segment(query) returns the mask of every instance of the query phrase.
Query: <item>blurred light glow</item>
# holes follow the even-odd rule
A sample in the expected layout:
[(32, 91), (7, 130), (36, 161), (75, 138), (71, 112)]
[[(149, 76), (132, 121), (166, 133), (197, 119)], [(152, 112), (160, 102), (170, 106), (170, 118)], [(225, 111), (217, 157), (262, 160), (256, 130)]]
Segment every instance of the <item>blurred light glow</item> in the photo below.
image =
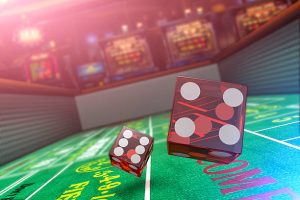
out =
[(0, 0), (0, 4), (4, 4), (8, 3), (8, 0)]
[(24, 13), (23, 15), (22, 13), (21, 18), (23, 21), (27, 20), (27, 17)]
[(89, 34), (86, 38), (86, 42), (91, 45), (94, 45), (98, 43), (98, 39), (97, 35), (93, 34)]
[(212, 4), (211, 10), (215, 13), (220, 13), (225, 12), (226, 8), (224, 4), (220, 3), (218, 3), (213, 5)]
[(202, 15), (204, 10), (203, 9), (202, 7), (198, 7), (197, 10), (197, 14)]
[(18, 33), (18, 41), (24, 44), (32, 44), (41, 42), (42, 38), (42, 35), (39, 29), (35, 27), (28, 27), (21, 29)]
[(52, 48), (55, 48), (56, 46), (56, 44), (54, 40), (52, 40), (49, 42), (49, 46)]
[(128, 31), (128, 25), (124, 24), (124, 26), (123, 24), (121, 28), (124, 33), (127, 33)]
[(184, 14), (187, 16), (188, 15), (192, 13), (190, 12), (192, 12), (190, 8), (188, 8), (184, 10)]
[(138, 29), (143, 27), (143, 23), (142, 22), (138, 22), (137, 21), (136, 26)]
[(49, 57), (47, 53), (41, 53), (39, 54), (35, 54), (31, 56), (31, 60), (34, 60), (32, 61), (37, 60), (45, 59)]

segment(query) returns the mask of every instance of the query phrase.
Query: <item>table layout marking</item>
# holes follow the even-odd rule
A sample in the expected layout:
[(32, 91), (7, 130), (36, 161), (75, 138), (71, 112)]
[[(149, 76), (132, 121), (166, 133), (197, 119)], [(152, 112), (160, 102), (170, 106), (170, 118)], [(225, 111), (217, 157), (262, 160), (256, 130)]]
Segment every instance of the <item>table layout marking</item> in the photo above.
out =
[[(101, 156), (104, 152), (110, 145), (114, 140), (111, 140), (111, 141), (107, 143), (99, 153), (97, 156)], [(104, 136), (108, 135), (114, 131), (118, 128), (120, 127), (118, 126), (117, 126), (113, 128), (109, 131), (102, 137), (106, 137)]]
[(4, 194), (8, 191), (12, 189), (13, 188), (26, 180), (32, 176), (37, 173), (37, 171), (33, 171), (35, 172), (32, 172), (26, 175), (20, 179), (16, 181), (2, 190), (1, 192), (0, 190), (0, 196)]
[[(150, 186), (151, 170), (151, 156), (150, 156), (148, 161), (146, 173), (145, 190), (145, 195), (144, 199), (146, 200), (150, 200)], [(149, 126), (148, 124), (149, 128), (150, 136), (153, 137), (153, 133), (152, 120), (151, 115), (149, 118)]]
[(300, 136), (298, 136), (297, 137), (289, 138), (281, 141), (288, 141), (300, 138)]
[(58, 176), (64, 171), (72, 165), (73, 164), (72, 162), (70, 163), (62, 169), (50, 179), (40, 187), (38, 189), (25, 199), (25, 200), (29, 200), (31, 198), (42, 189), (47, 185)]
[(299, 121), (292, 122), (285, 124), (274, 126), (262, 129), (258, 130), (255, 130), (255, 132), (261, 132), (267, 130), (273, 129), (279, 127), (285, 126), (296, 123), (299, 123), (300, 121), (298, 120)]
[(246, 132), (259, 136), (272, 141), (282, 144), (286, 146), (288, 146), (298, 150), (300, 150), (300, 147), (292, 144), (290, 144), (284, 141), (278, 140), (268, 136), (261, 134), (255, 132), (250, 130), (245, 129)]
[(275, 118), (284, 116), (290, 114), (298, 113), (300, 111), (292, 111), (294, 112), (289, 112), (284, 114), (278, 115), (277, 115), (270, 117), (259, 120), (252, 121), (248, 123), (246, 121), (246, 125), (248, 125), (263, 121)]

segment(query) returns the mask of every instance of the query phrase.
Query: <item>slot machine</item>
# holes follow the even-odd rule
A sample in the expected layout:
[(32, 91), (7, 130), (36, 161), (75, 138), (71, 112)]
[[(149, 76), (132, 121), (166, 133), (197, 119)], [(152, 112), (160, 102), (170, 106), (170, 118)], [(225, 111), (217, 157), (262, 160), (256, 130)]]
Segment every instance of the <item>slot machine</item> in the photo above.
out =
[(241, 10), (237, 13), (236, 17), (236, 21), (238, 29), (239, 34), (241, 37), (250, 33), (256, 30), (262, 25), (269, 21), (271, 18), (275, 16), (280, 12), (288, 7), (287, 3), (284, 1), (269, 1), (262, 3), (253, 5), (246, 8), (245, 10)]
[(117, 37), (110, 38), (100, 42), (102, 48), (106, 59), (111, 80), (116, 81), (125, 79), (131, 77), (137, 76), (154, 71), (156, 71), (152, 58), (151, 52), (146, 39), (142, 33), (133, 33), (129, 34), (125, 34)]
[(99, 86), (104, 86), (108, 81), (104, 63), (102, 62), (89, 62), (91, 63), (86, 63), (82, 65), (77, 66), (76, 71), (77, 78), (80, 86), (82, 88), (87, 88)]
[(26, 80), (29, 82), (44, 84), (55, 85), (62, 85), (63, 83), (61, 77), (61, 75), (56, 57), (50, 53), (44, 52), (42, 53), (37, 53), (30, 56), (25, 67), (26, 76)]
[(190, 19), (186, 19), (170, 23), (162, 27), (163, 34), (165, 38), (165, 44), (167, 48), (168, 52), (169, 67), (175, 67), (190, 64), (209, 59), (217, 52), (217, 45), (215, 37), (214, 29), (212, 23), (207, 20), (203, 18), (194, 18)]

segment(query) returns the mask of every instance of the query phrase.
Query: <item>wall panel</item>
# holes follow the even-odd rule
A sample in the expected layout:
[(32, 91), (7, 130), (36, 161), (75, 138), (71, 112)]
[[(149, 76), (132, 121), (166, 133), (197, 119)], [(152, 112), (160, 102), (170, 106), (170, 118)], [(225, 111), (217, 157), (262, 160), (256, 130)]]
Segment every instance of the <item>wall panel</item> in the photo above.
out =
[(63, 138), (73, 133), (75, 133), (81, 130), (80, 123), (74, 97), (52, 96), (6, 94), (0, 94), (0, 165), (39, 148)]
[(81, 121), (82, 129), (88, 129), (93, 128), (108, 124), (131, 119), (140, 117), (164, 111), (170, 110), (172, 106), (176, 76), (186, 76), (216, 80), (220, 80), (218, 68), (216, 64), (212, 64), (207, 66), (168, 75), (130, 84), (88, 94), (77, 96), (76, 100)]
[(230, 82), (242, 83), (248, 85), (249, 89), (249, 94), (261, 94), (284, 93), (299, 93), (299, 35), (299, 19), (292, 22), (280, 29), (243, 49), (229, 57), (219, 62), (219, 67), (222, 80)]

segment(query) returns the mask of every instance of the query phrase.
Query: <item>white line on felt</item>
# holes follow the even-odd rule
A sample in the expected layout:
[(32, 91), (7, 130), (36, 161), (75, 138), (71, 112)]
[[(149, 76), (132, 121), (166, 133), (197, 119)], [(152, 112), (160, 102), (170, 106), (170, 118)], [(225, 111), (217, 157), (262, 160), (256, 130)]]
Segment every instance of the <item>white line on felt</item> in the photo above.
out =
[(300, 138), (300, 136), (298, 136), (297, 137), (289, 138), (281, 141), (288, 141)]
[(167, 123), (159, 123), (161, 124), (157, 124), (153, 126), (153, 128), (157, 128), (162, 126), (166, 124)]
[[(254, 101), (264, 101), (262, 102), (256, 102), (259, 104), (268, 104), (276, 102), (285, 100), (285, 98), (279, 97), (278, 98), (274, 97), (273, 98), (267, 97), (257, 97), (257, 100)], [(250, 102), (255, 99), (256, 98), (252, 98), (250, 101)]]
[[(47, 151), (45, 152), (40, 155), (39, 155), (30, 161), (21, 165), (18, 167), (8, 172), (2, 176), (1, 175), (0, 180), (5, 178), (14, 176), (15, 174), (10, 175), (10, 174), (27, 165), (30, 163), (32, 163), (41, 158), (45, 157), (49, 152), (50, 151)], [(70, 143), (74, 142), (73, 139), (75, 138), (72, 138), (72, 139), (64, 143), (60, 144), (59, 143), (57, 147), (54, 147), (54, 149), (56, 149), (64, 147)], [(97, 131), (92, 131), (95, 132), (92, 136), (100, 134), (103, 130), (104, 129), (100, 129), (98, 133), (98, 129)], [(54, 164), (57, 163), (56, 161)], [(91, 137), (90, 135), (89, 137)]]
[(83, 146), (84, 146), (86, 142), (90, 140), (92, 138), (100, 134), (101, 132), (102, 134), (103, 129), (101, 129), (98, 133), (98, 131), (95, 133), (87, 137), (79, 143), (81, 144), (80, 146), (73, 149), (73, 151), (69, 152), (66, 154), (60, 157), (59, 159), (55, 160), (56, 161), (52, 163), (51, 166), (55, 165), (57, 163), (64, 158), (68, 156), (72, 153), (79, 149)]
[(291, 122), (289, 123), (276, 126), (273, 126), (271, 127), (258, 130), (254, 131), (256, 132), (259, 132), (271, 129), (274, 129), (275, 128), (284, 126), (296, 123), (299, 123), (300, 121), (294, 121), (296, 122)]
[[(104, 152), (110, 145), (114, 140), (113, 138), (112, 140), (107, 143), (105, 147), (103, 147), (103, 148), (98, 154), (98, 156), (101, 156)], [(118, 126), (117, 126), (113, 128), (105, 134), (105, 136), (108, 135), (114, 131), (118, 128), (120, 127)]]
[(45, 156), (50, 152), (48, 151), (47, 151), (42, 154), (36, 157), (30, 161), (21, 165), (18, 167), (17, 167), (14, 169), (8, 172), (4, 175), (4, 177), (10, 174), (11, 174), (16, 171), (29, 164), (32, 163), (37, 160)]
[(282, 109), (282, 107), (279, 109), (267, 110), (262, 112), (252, 113), (253, 114), (248, 114), (247, 117), (251, 117), (254, 116), (268, 113), (275, 112), (282, 110), (286, 110), (288, 108), (284, 107)]
[(153, 143), (158, 144), (164, 142), (166, 142), (166, 139), (161, 139), (156, 141)]
[(70, 163), (62, 169), (50, 179), (40, 187), (38, 189), (25, 199), (25, 200), (29, 200), (31, 198), (42, 189), (47, 185), (54, 179), (58, 176), (64, 171), (72, 165), (73, 164), (72, 162)]
[(34, 171), (30, 173), (18, 180), (13, 183), (7, 187), (0, 191), (0, 196), (4, 194), (8, 191), (16, 186), (26, 180), (38, 172), (36, 171)]
[(279, 117), (284, 116), (289, 114), (298, 113), (298, 111), (292, 111), (294, 112), (290, 112), (283, 114), (279, 115), (275, 115), (271, 117), (269, 117), (259, 120), (252, 121), (248, 123), (245, 124), (248, 125), (263, 121), (270, 119), (276, 118)]
[(246, 132), (259, 136), (272, 141), (276, 142), (280, 144), (282, 144), (289, 147), (299, 150), (300, 150), (300, 147), (292, 144), (290, 144), (284, 141), (278, 140), (274, 138), (261, 134), (257, 133), (256, 132), (245, 129)]
[[(151, 157), (150, 155), (147, 165), (146, 175), (145, 188), (145, 193), (144, 200), (150, 200), (150, 186), (151, 170)], [(153, 137), (153, 134), (152, 119), (150, 115), (149, 120), (148, 125), (149, 123), (150, 136)]]
[[(18, 176), (25, 174), (29, 174), (27, 173), (32, 171), (24, 171), (26, 172), (21, 172), (12, 174), (7, 176), (0, 176), (0, 180), (6, 179)], [(33, 170), (37, 172), (41, 170)]]

